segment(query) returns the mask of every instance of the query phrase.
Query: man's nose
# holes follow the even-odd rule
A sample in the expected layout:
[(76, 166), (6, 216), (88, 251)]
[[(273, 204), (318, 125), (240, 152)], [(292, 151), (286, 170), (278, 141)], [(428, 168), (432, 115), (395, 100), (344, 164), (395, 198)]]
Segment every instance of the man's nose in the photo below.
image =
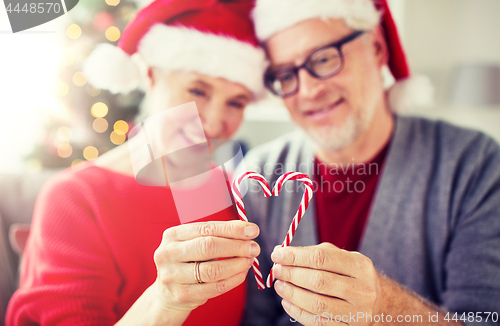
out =
[(313, 99), (318, 97), (322, 95), (326, 89), (324, 81), (320, 79), (314, 77), (305, 69), (301, 69), (298, 73), (298, 78), (299, 88), (298, 93), (301, 98), (308, 99)]

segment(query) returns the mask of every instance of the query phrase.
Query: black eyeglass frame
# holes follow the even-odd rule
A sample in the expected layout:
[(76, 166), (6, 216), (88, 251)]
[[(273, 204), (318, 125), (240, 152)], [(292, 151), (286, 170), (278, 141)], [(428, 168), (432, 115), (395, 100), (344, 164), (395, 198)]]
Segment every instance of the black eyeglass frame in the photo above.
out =
[[(357, 31), (338, 41), (324, 46), (314, 51), (307, 57), (302, 65), (295, 67), (286, 67), (272, 72), (269, 67), (264, 76), (264, 84), (266, 88), (272, 92), (272, 93), (281, 97), (287, 97), (295, 94), (298, 92), (300, 83), (298, 73), (303, 67), (312, 76), (319, 79), (326, 79), (331, 77), (339, 73), (343, 69), (344, 65), (344, 57), (341, 48), (343, 45), (357, 38), (361, 35), (365, 33), (365, 31)], [(339, 67), (331, 73), (327, 75), (323, 76), (316, 74), (308, 65), (312, 57), (318, 52), (331, 47), (337, 48), (340, 58), (341, 63)], [(284, 94), (277, 93), (272, 86), (276, 78), (275, 79), (275, 75), (283, 72), (291, 72), (294, 74), (297, 81), (297, 86), (294, 91)]]

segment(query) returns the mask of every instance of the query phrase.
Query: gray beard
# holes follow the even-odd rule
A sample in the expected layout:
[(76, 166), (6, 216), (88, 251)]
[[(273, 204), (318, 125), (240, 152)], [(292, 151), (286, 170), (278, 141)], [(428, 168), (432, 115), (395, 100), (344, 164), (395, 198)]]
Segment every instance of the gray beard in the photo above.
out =
[(350, 146), (367, 130), (373, 119), (375, 110), (375, 106), (373, 106), (362, 110), (357, 113), (353, 113), (349, 115), (341, 126), (335, 127), (326, 127), (319, 129), (308, 129), (306, 132), (316, 145), (325, 151), (332, 152), (338, 151)]

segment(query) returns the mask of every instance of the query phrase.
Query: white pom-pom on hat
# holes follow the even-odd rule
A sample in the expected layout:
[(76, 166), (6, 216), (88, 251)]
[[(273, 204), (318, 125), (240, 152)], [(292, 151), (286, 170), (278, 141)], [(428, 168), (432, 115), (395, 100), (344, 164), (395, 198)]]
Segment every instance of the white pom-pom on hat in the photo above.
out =
[(410, 77), (399, 81), (392, 86), (388, 91), (388, 104), (391, 110), (396, 113), (401, 113), (410, 111), (417, 108), (427, 108), (434, 105), (434, 88), (430, 79), (424, 75), (413, 75)]
[(86, 60), (82, 69), (88, 79), (89, 83), (98, 88), (106, 89), (113, 93), (127, 93), (139, 87), (141, 83), (141, 73), (139, 67), (129, 55), (120, 48), (109, 44), (99, 44), (96, 48)]

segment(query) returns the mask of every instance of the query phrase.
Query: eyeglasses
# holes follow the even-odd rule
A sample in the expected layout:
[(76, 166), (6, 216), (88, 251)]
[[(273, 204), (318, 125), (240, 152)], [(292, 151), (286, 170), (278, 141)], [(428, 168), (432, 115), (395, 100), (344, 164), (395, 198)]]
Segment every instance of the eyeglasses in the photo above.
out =
[(275, 71), (268, 69), (264, 77), (265, 86), (274, 94), (283, 97), (290, 96), (296, 94), (299, 89), (299, 83), (298, 72), (303, 68), (307, 70), (311, 76), (321, 79), (325, 79), (333, 76), (339, 73), (342, 69), (344, 65), (344, 58), (341, 50), (341, 46), (355, 39), (364, 33), (364, 31), (356, 31), (341, 40), (322, 47), (310, 54), (302, 65), (297, 67), (290, 67), (279, 69)]

